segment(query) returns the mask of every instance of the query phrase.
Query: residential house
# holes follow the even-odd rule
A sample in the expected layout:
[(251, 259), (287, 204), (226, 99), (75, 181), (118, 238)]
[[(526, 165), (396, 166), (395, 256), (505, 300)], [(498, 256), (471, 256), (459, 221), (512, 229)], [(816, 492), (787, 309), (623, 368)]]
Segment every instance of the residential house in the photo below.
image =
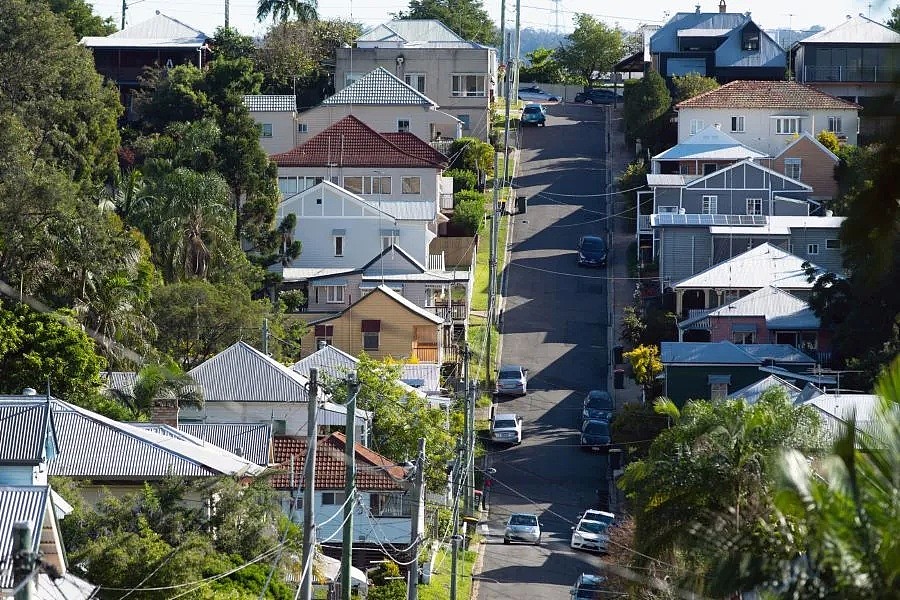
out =
[[(651, 226), (654, 230), (655, 249), (659, 264), (659, 276), (663, 289), (679, 285), (689, 278), (711, 269), (761, 245), (777, 248), (779, 252), (795, 255), (798, 264), (806, 261), (815, 262), (822, 270), (844, 274), (839, 233), (844, 217), (789, 216), (685, 215), (663, 213), (651, 215)], [(758, 289), (772, 281), (768, 272), (751, 278), (753, 282), (766, 281), (751, 288)], [(735, 272), (736, 263), (728, 263), (727, 272), (732, 278), (743, 277), (742, 273)], [(798, 277), (805, 277), (801, 269), (796, 269)], [(776, 273), (783, 270), (774, 265), (770, 265)]]
[[(245, 343), (238, 342), (188, 372), (203, 391), (204, 402), (202, 408), (182, 407), (178, 420), (188, 423), (237, 423), (254, 424), (269, 423), (276, 435), (301, 435), (306, 432), (308, 411), (306, 405), (309, 400), (308, 379)], [(346, 407), (325, 400), (325, 393), (320, 389), (318, 401), (323, 402), (319, 410), (317, 423), (321, 428), (344, 427), (346, 423)], [(356, 420), (359, 439), (365, 441), (365, 432), (369, 430), (371, 415), (364, 411), (357, 411)], [(178, 427), (180, 423), (168, 423)]]
[(133, 91), (139, 89), (139, 78), (147, 67), (171, 68), (183, 64), (192, 64), (201, 68), (209, 59), (208, 35), (158, 11), (155, 16), (145, 21), (124, 28), (107, 36), (90, 36), (82, 38), (80, 43), (92, 51), (97, 71), (119, 88), (123, 104), (130, 111)]
[(450, 143), (462, 135), (462, 122), (456, 117), (442, 110), (436, 102), (383, 67), (379, 66), (323, 101), (320, 105), (303, 112), (298, 119), (297, 143), (305, 141), (320, 133), (344, 117), (352, 115), (378, 132), (409, 132), (444, 152), (448, 151)]
[(59, 452), (59, 446), (49, 399), (33, 395), (34, 390), (29, 389), (20, 399), (0, 396), (0, 485), (29, 486), (47, 484), (47, 463), (55, 458)]
[(676, 104), (679, 143), (700, 132), (709, 124), (722, 123), (732, 137), (749, 147), (770, 156), (776, 156), (799, 135), (806, 133), (816, 136), (822, 131), (830, 131), (843, 137), (847, 144), (857, 145), (860, 105), (827, 94), (810, 86), (793, 81), (736, 80)]
[(730, 341), (736, 344), (780, 344), (793, 346), (822, 363), (830, 359), (831, 343), (831, 332), (822, 326), (821, 322), (810, 307), (807, 301), (801, 299), (775, 285), (770, 285), (749, 293), (745, 290), (728, 290), (729, 297), (739, 296), (736, 300), (711, 310), (690, 310), (690, 317), (678, 323), (680, 341)]
[(881, 400), (880, 396), (843, 390), (837, 386), (826, 391), (824, 386), (808, 383), (794, 401), (795, 406), (812, 406), (821, 417), (825, 446), (830, 447), (852, 424), (859, 431), (872, 437), (876, 443), (890, 443), (889, 437), (895, 433), (883, 428), (884, 422), (877, 417)]
[(708, 175), (726, 166), (745, 160), (757, 161), (767, 158), (766, 154), (755, 150), (745, 145), (733, 137), (722, 131), (721, 124), (708, 124), (706, 128), (676, 145), (656, 155), (651, 158), (651, 174)]
[(693, 399), (725, 399), (733, 389), (741, 389), (758, 382), (773, 374), (792, 381), (802, 381), (819, 380), (807, 372), (815, 366), (815, 360), (790, 346), (767, 344), (753, 344), (737, 345), (727, 341), (717, 342), (662, 342), (660, 354), (665, 384), (664, 395), (679, 405)]
[(816, 277), (826, 272), (816, 263), (809, 262), (808, 267), (814, 275), (811, 281), (806, 266), (808, 259), (794, 255), (779, 247), (768, 243), (762, 243), (744, 252), (679, 281), (673, 287), (676, 297), (676, 313), (681, 317), (696, 317), (695, 310), (708, 311), (725, 306), (756, 291), (772, 287), (787, 292), (804, 302), (808, 301)]
[(773, 170), (790, 178), (806, 184), (812, 188), (812, 192), (809, 198), (819, 204), (825, 203), (837, 197), (838, 193), (838, 185), (835, 176), (835, 169), (840, 161), (838, 157), (808, 132), (804, 132), (770, 160), (761, 162), (770, 166)]
[(490, 105), (494, 98), (498, 83), (496, 49), (464, 40), (438, 20), (396, 19), (370, 29), (360, 36), (353, 47), (336, 49), (335, 85), (338, 90), (343, 89), (378, 67), (382, 67), (441, 106), (442, 110), (456, 117), (462, 123), (462, 134), (487, 141), (490, 123)]
[(152, 423), (130, 423), (133, 425), (175, 438), (193, 441), (199, 440), (206, 445), (223, 449), (262, 467), (266, 467), (273, 464), (272, 451), (272, 423), (178, 423), (176, 428), (169, 424)]
[(769, 375), (769, 376), (757, 382), (733, 392), (728, 395), (728, 399), (742, 399), (751, 404), (757, 402), (762, 395), (771, 389), (775, 388), (783, 390), (789, 401), (793, 403), (802, 391), (801, 388), (775, 375)]
[[(412, 521), (415, 503), (406, 469), (400, 464), (356, 443), (354, 451), (356, 465), (355, 496), (349, 500), (354, 510), (353, 533), (353, 565), (364, 569), (377, 560), (385, 558), (385, 547), (391, 547), (392, 560), (405, 560), (412, 541)], [(315, 466), (315, 504), (316, 540), (327, 556), (339, 556), (341, 552), (341, 528), (343, 508), (347, 500), (345, 495), (346, 439), (340, 432), (318, 439)], [(307, 437), (276, 436), (274, 443), (275, 460), (283, 470), (272, 478), (272, 485), (284, 495), (283, 505), (294, 521), (302, 522), (303, 514), (302, 494), (307, 446)], [(419, 531), (423, 531), (424, 523), (419, 522)]]
[(70, 505), (65, 512), (57, 503), (60, 499), (49, 485), (12, 485), (2, 484), (0, 488), (0, 570), (0, 596), (12, 597), (18, 580), (13, 571), (14, 526), (18, 523), (27, 523), (31, 533), (31, 545), (24, 550), (39, 557), (41, 566), (25, 587), (16, 591), (15, 598), (25, 597), (35, 600), (56, 600), (60, 598), (71, 600), (85, 600), (96, 597), (98, 587), (70, 574), (59, 522), (71, 509)]
[(286, 152), (298, 144), (298, 133), (296, 95), (244, 95), (243, 101), (251, 116), (259, 126), (260, 144), (268, 155)]
[(379, 285), (337, 313), (312, 317), (308, 322), (311, 331), (301, 340), (301, 356), (307, 356), (317, 350), (322, 340), (354, 356), (364, 352), (377, 359), (391, 357), (396, 359), (411, 358), (424, 362), (439, 363), (444, 362), (444, 352), (449, 350), (442, 336), (444, 319), (432, 312), (413, 303), (386, 285)]
[(867, 140), (882, 138), (884, 133), (878, 131), (896, 114), (895, 97), (895, 85), (900, 72), (900, 32), (860, 14), (850, 15), (843, 22), (798, 41), (790, 50), (790, 61), (797, 81), (814, 87), (826, 93), (861, 105), (864, 109), (859, 133)]
[(722, 83), (739, 79), (775, 80), (784, 79), (786, 67), (786, 54), (783, 48), (752, 20), (749, 13), (728, 13), (725, 0), (720, 0), (718, 13), (701, 12), (699, 3), (694, 13), (679, 12), (650, 36), (649, 49), (654, 68), (666, 79), (693, 73), (715, 78)]

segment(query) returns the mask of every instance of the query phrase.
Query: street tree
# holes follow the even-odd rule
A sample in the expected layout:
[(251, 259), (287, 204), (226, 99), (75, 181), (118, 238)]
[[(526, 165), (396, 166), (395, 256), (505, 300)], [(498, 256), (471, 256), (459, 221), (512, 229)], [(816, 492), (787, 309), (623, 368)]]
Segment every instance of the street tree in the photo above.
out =
[(497, 31), (488, 13), (485, 9), (482, 0), (410, 0), (407, 11), (401, 11), (392, 16), (401, 19), (435, 19), (440, 21), (465, 40), (491, 45), (495, 45), (498, 41)]
[(464, 169), (475, 173), (482, 178), (492, 176), (495, 157), (495, 150), (492, 145), (473, 137), (462, 137), (453, 141), (447, 153), (453, 158), (449, 168), (454, 169)]
[(257, 12), (257, 21), (263, 21), (271, 16), (273, 21), (285, 22), (293, 19), (298, 21), (305, 22), (314, 21), (318, 19), (318, 11), (317, 0), (259, 0)]
[(631, 84), (624, 85), (624, 111), (623, 116), (625, 123), (626, 135), (632, 139), (640, 139), (645, 147), (653, 147), (660, 144), (660, 136), (666, 124), (664, 117), (668, 112), (672, 103), (671, 97), (664, 80), (656, 70), (650, 70), (645, 76)]
[(629, 361), (632, 371), (632, 376), (636, 383), (642, 387), (642, 391), (644, 395), (651, 390), (656, 378), (663, 370), (663, 366), (660, 360), (659, 347), (655, 345), (640, 345), (635, 348), (627, 352), (623, 353), (623, 358)]
[(561, 65), (556, 59), (556, 51), (548, 48), (538, 48), (533, 51), (526, 54), (527, 64), (519, 68), (519, 77), (521, 82), (562, 83), (565, 81), (565, 74)]
[(695, 72), (692, 72), (685, 75), (672, 77), (672, 84), (675, 92), (673, 102), (677, 103), (694, 97), (700, 94), (717, 89), (719, 85), (715, 78), (703, 76)]
[(575, 30), (567, 36), (565, 44), (556, 51), (556, 59), (572, 76), (576, 76), (587, 87), (592, 87), (596, 81), (612, 71), (613, 65), (622, 58), (623, 48), (623, 36), (620, 30), (608, 26), (597, 18), (588, 14), (580, 13), (575, 16)]

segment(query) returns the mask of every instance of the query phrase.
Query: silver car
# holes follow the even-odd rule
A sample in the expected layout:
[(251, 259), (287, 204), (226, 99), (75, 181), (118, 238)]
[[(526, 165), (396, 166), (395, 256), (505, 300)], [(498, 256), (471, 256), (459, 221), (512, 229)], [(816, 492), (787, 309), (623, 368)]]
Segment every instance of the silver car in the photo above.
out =
[(524, 396), (527, 392), (527, 374), (529, 370), (517, 365), (503, 365), (498, 371), (496, 387), (496, 395), (517, 395)]
[(518, 91), (518, 100), (536, 102), (559, 102), (559, 97), (549, 93), (536, 86), (528, 86), (526, 87), (520, 87)]
[(513, 541), (524, 542), (539, 545), (541, 541), (541, 524), (536, 515), (523, 513), (515, 513), (510, 516), (505, 528), (504, 537), (504, 544), (508, 544)]
[(496, 414), (491, 422), (490, 435), (492, 442), (499, 444), (520, 444), (522, 440), (522, 417), (510, 413), (508, 414)]

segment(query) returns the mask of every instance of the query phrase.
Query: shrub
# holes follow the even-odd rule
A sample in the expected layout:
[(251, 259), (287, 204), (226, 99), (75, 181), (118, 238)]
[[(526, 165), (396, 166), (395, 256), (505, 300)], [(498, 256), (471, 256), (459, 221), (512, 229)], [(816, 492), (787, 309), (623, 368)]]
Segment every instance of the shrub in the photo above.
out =
[(462, 169), (451, 169), (444, 172), (444, 176), (453, 178), (453, 190), (454, 194), (466, 190), (474, 190), (478, 181), (477, 175), (474, 171)]
[(449, 155), (452, 159), (450, 169), (462, 169), (489, 175), (493, 174), (494, 150), (493, 146), (474, 137), (460, 137), (450, 145)]
[(466, 235), (476, 235), (480, 231), (484, 221), (485, 211), (485, 198), (483, 194), (475, 191), (463, 191), (454, 195), (454, 213), (451, 219), (451, 223), (454, 227), (458, 228)]
[(840, 142), (835, 132), (826, 130), (822, 130), (815, 138), (824, 146), (833, 153), (837, 154), (840, 149)]

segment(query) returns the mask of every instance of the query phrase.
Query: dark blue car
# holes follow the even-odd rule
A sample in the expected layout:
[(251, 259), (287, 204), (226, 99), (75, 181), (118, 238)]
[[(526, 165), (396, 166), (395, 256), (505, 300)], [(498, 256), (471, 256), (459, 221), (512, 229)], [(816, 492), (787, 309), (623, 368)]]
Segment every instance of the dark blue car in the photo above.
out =
[(578, 244), (578, 264), (582, 266), (605, 267), (607, 263), (608, 253), (608, 249), (604, 238), (597, 236), (590, 235), (581, 237)]

